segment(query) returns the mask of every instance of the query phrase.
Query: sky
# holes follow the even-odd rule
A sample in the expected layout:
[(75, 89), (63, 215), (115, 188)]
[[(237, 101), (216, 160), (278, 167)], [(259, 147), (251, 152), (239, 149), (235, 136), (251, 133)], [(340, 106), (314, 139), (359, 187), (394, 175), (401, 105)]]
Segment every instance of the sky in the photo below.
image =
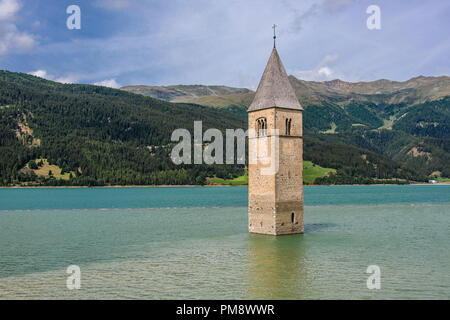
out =
[[(256, 88), (273, 46), (273, 24), (277, 25), (277, 49), (287, 72), (302, 80), (324, 81), (338, 79), (355, 82), (382, 79), (404, 81), (420, 75), (437, 76), (450, 74), (450, 1), (446, 0), (274, 0), (60, 0), (0, 0), (0, 69), (32, 74), (59, 82), (98, 84), (113, 87), (129, 85), (156, 85), (201, 84)], [(67, 20), (72, 14), (65, 11), (73, 4), (80, 8), (80, 29), (68, 29)], [(377, 5), (380, 11), (379, 29), (368, 29), (367, 20), (373, 21), (373, 11), (366, 12), (370, 5)]]

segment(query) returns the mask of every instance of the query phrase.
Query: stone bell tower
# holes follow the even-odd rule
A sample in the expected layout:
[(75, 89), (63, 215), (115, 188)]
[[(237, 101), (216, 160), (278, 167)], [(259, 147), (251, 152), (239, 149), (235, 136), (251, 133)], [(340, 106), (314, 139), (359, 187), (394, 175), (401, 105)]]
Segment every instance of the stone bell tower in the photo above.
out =
[[(303, 233), (304, 229), (303, 218), (303, 184), (302, 173), (303, 165), (302, 108), (289, 81), (288, 77), (274, 45), (272, 52), (259, 84), (255, 97), (248, 110), (249, 144), (249, 205), (248, 209), (249, 219), (249, 233), (255, 233), (273, 235), (282, 235)], [(273, 169), (268, 169), (269, 165)]]

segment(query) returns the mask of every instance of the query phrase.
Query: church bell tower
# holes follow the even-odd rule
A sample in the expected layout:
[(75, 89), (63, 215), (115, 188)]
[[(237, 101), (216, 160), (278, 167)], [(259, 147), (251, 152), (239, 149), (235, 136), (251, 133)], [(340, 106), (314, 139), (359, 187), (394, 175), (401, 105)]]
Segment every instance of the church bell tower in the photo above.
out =
[(255, 97), (248, 110), (249, 144), (249, 200), (248, 209), (249, 233), (255, 233), (273, 235), (300, 234), (304, 232), (303, 215), (303, 182), (302, 175), (303, 163), (302, 108), (289, 81), (288, 77), (275, 47), (275, 44), (257, 89)]

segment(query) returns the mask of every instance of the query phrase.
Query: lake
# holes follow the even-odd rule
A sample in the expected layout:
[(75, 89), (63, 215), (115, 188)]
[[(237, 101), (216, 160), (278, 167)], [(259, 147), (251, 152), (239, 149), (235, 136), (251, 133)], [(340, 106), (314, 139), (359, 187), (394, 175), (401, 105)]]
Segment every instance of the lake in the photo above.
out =
[[(305, 212), (305, 234), (277, 237), (247, 234), (247, 187), (88, 188), (70, 188), (0, 189), (0, 299), (252, 299), (450, 299), (450, 185), (423, 186), (309, 186), (304, 188)], [(66, 267), (77, 264), (81, 270), (81, 290), (68, 290)], [(365, 272), (369, 265), (378, 265), (381, 271), (381, 289), (369, 290), (365, 284), (370, 275)]]

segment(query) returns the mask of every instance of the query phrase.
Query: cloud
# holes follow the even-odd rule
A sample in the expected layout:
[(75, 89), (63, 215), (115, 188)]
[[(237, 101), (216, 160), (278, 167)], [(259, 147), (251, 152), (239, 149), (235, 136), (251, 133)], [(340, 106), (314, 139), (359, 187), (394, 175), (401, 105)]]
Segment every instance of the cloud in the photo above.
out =
[(256, 89), (255, 85), (252, 81), (251, 77), (250, 76), (245, 74), (239, 73), (239, 87), (246, 88), (253, 91)]
[(28, 73), (28, 74), (39, 77), (49, 80), (62, 83), (73, 83), (77, 82), (77, 77), (72, 75), (64, 76), (60, 77), (56, 77), (52, 75), (48, 74), (46, 70), (45, 70), (42, 69), (31, 72)]
[(72, 75), (67, 75), (69, 76), (59, 77), (54, 79), (53, 81), (60, 82), (60, 83), (69, 84), (75, 83), (79, 80), (78, 79), (77, 77)]
[(28, 74), (39, 77), (47, 79), (47, 74), (46, 70), (35, 70), (37, 71), (29, 72)]
[(325, 57), (316, 67), (311, 70), (298, 70), (293, 72), (293, 75), (300, 79), (304, 80), (313, 81), (324, 81), (331, 80), (334, 76), (334, 71), (330, 68), (335, 65), (339, 57), (337, 54), (330, 54), (325, 56)]
[(122, 86), (115, 81), (117, 80), (113, 78), (111, 79), (107, 79), (99, 82), (95, 82), (94, 85), (101, 86), (103, 86), (113, 88), (119, 88)]
[(325, 0), (322, 6), (322, 7), (324, 11), (333, 12), (337, 12), (342, 10), (355, 3), (355, 0)]
[[(382, 10), (389, 13), (382, 18), (389, 30), (378, 32), (368, 30), (366, 26), (366, 2), (354, 0), (302, 0), (261, 1), (255, 0), (229, 2), (224, 0), (215, 1), (205, 0), (192, 1), (180, 0), (169, 1), (155, 0), (150, 7), (146, 1), (113, 2), (93, 0), (86, 5), (91, 7), (89, 32), (77, 33), (51, 27), (56, 23), (64, 28), (64, 21), (38, 6), (29, 6), (22, 0), (22, 8), (7, 11), (8, 23), (16, 24), (19, 31), (37, 35), (33, 37), (42, 43), (29, 54), (21, 54), (2, 61), (2, 67), (10, 70), (29, 71), (44, 69), (57, 78), (71, 73), (77, 76), (77, 82), (92, 83), (113, 78), (122, 85), (133, 84), (165, 85), (203, 83), (255, 88), (265, 67), (272, 45), (272, 24), (277, 23), (277, 46), (287, 71), (297, 77), (321, 81), (339, 78), (348, 81), (367, 81), (383, 78), (403, 80), (419, 74), (429, 75), (448, 72), (448, 68), (436, 70), (437, 66), (447, 66), (450, 53), (444, 30), (450, 26), (448, 15), (450, 7), (442, 1), (432, 5), (418, 1), (417, 5), (406, 7), (395, 1), (385, 1)], [(303, 23), (301, 32), (291, 32), (291, 26)], [(41, 21), (40, 28), (32, 28), (33, 21)], [(18, 21), (26, 21), (27, 30)], [(303, 19), (295, 20), (304, 13)]]
[(16, 0), (0, 0), (0, 55), (5, 54), (11, 51), (27, 51), (32, 49), (36, 44), (36, 42), (33, 37), (29, 33), (19, 31), (17, 27), (13, 22), (15, 18), (15, 14), (20, 10), (20, 3)]
[(299, 31), (303, 28), (303, 24), (308, 20), (313, 17), (320, 15), (322, 13), (328, 13), (333, 14), (343, 10), (355, 3), (355, 0), (326, 0), (314, 3), (309, 7), (305, 10), (301, 10), (297, 9), (297, 4), (291, 4), (287, 1), (283, 2), (289, 10), (294, 13), (295, 16), (291, 25), (288, 31), (295, 33)]
[(327, 67), (323, 67), (318, 70), (318, 75), (323, 76), (327, 78), (329, 78), (332, 74), (333, 73), (331, 69)]
[(98, 7), (102, 8), (115, 10), (127, 8), (127, 7), (131, 6), (131, 2), (128, 0), (95, 0), (93, 4)]
[(321, 65), (331, 65), (331, 66), (335, 65), (337, 61), (339, 58), (338, 54), (329, 54), (328, 56), (327, 54), (321, 63)]
[(17, 0), (0, 0), (0, 21), (5, 20), (9, 20), (14, 18), (15, 13), (19, 10), (20, 6)]

